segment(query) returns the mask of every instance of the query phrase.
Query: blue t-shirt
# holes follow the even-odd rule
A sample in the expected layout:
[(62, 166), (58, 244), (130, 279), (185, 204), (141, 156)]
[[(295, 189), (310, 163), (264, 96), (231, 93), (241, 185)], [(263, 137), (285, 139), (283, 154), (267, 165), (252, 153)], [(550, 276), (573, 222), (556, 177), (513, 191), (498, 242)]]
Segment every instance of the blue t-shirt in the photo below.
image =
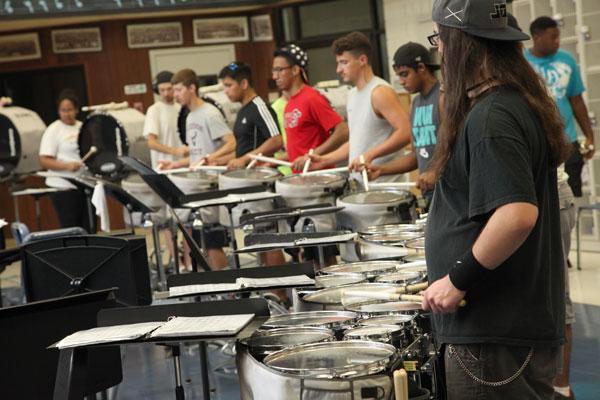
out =
[(550, 92), (556, 102), (565, 125), (565, 130), (568, 137), (571, 142), (577, 141), (577, 135), (573, 111), (568, 98), (582, 94), (585, 90), (576, 61), (572, 55), (565, 51), (560, 49), (554, 54), (546, 57), (537, 57), (533, 55), (529, 49), (525, 49), (525, 57), (532, 65), (537, 72), (543, 77)]

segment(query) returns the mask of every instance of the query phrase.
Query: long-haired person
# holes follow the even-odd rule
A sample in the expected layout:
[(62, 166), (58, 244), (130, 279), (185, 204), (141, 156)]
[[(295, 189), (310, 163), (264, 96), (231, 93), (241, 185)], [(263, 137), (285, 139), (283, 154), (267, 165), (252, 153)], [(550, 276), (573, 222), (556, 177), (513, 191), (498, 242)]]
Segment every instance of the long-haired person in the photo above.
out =
[[(59, 119), (50, 124), (42, 136), (39, 152), (39, 158), (41, 167), (60, 174), (77, 175), (82, 165), (79, 152), (78, 139), (80, 128), (82, 123), (76, 119), (79, 109), (79, 100), (72, 90), (65, 90), (60, 93), (57, 103), (57, 108)], [(87, 210), (87, 200), (83, 190), (77, 188), (65, 179), (57, 177), (48, 177), (45, 182), (47, 186), (64, 190), (50, 194), (51, 199), (59, 220), (60, 226), (64, 228), (78, 226), (82, 227), (90, 233), (95, 233), (95, 227), (91, 227)]]
[[(445, 99), (442, 110), (443, 116), (436, 149), (430, 168), (437, 178), (426, 235), (426, 253), (430, 285), (424, 293), (423, 307), (433, 312), (433, 323), (437, 344), (443, 347), (448, 399), (550, 399), (553, 395), (552, 379), (555, 375), (557, 358), (564, 335), (565, 294), (556, 167), (566, 159), (569, 148), (564, 135), (560, 116), (542, 81), (525, 59), (521, 42), (529, 37), (508, 25), (506, 5), (503, 0), (436, 0), (432, 9), (436, 32), (429, 38), (441, 53)], [(458, 306), (464, 298), (467, 304)]]

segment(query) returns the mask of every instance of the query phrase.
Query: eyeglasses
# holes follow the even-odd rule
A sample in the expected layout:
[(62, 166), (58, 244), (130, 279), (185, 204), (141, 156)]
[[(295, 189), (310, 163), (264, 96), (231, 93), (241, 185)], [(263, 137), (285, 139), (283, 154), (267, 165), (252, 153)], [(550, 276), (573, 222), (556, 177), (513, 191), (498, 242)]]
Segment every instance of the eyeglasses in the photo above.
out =
[(427, 36), (427, 38), (430, 44), (435, 47), (438, 47), (440, 42), (439, 35), (439, 33), (435, 32), (431, 35)]
[(276, 67), (272, 68), (272, 73), (275, 74), (279, 74), (283, 71), (287, 69), (291, 69), (292, 67), (293, 66), (288, 66), (286, 67)]

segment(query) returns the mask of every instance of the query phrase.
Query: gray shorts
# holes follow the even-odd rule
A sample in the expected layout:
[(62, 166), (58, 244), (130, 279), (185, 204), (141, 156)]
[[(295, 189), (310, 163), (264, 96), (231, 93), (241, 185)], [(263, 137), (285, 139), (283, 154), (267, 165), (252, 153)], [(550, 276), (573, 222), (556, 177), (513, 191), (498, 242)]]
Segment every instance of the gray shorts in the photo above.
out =
[(572, 199), (561, 199), (560, 221), (561, 225), (561, 234), (564, 258), (565, 282), (565, 300), (566, 308), (565, 317), (567, 325), (572, 324), (576, 321), (575, 320), (572, 303), (570, 296), (569, 274), (568, 271), (567, 260), (571, 246), (571, 233), (575, 225), (576, 213), (575, 206)]

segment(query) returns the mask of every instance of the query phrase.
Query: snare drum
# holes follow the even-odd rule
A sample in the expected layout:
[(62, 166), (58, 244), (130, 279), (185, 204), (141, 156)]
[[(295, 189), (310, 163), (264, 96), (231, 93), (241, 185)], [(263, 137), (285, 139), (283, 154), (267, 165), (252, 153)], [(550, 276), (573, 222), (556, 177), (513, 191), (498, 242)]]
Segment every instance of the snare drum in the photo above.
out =
[(390, 344), (397, 348), (401, 348), (407, 345), (410, 338), (402, 329), (400, 326), (394, 325), (379, 325), (377, 326), (363, 326), (349, 329), (344, 332), (343, 340), (360, 340), (384, 343)]
[[(272, 187), (275, 181), (281, 176), (276, 169), (266, 168), (253, 168), (251, 169), (240, 169), (228, 171), (223, 173), (218, 176), (218, 182), (219, 190), (223, 190), (247, 187), (265, 184), (265, 191), (272, 191)], [(263, 200), (253, 202), (243, 203), (233, 208), (232, 212), (233, 220), (235, 226), (239, 226), (239, 218), (242, 214), (249, 213), (254, 213), (272, 210), (273, 206), (272, 200)], [(220, 207), (220, 219), (222, 225), (230, 226), (229, 215), (225, 207)]]
[(404, 223), (406, 224), (394, 224), (374, 225), (358, 231), (361, 236), (372, 235), (389, 234), (393, 234), (407, 232), (423, 232), (423, 225)]
[(342, 330), (355, 323), (357, 316), (354, 312), (344, 311), (312, 311), (308, 312), (304, 312), (285, 314), (273, 316), (262, 325), (261, 329), (266, 329), (292, 327), (318, 327), (327, 328), (336, 331)]
[(345, 306), (346, 310), (354, 312), (362, 318), (368, 318), (377, 316), (392, 315), (411, 313), (418, 313), (421, 309), (421, 303), (406, 301), (391, 301), (371, 300), (363, 302), (352, 304)]
[(386, 273), (394, 272), (401, 263), (394, 261), (368, 261), (362, 262), (344, 263), (330, 266), (322, 269), (321, 272), (325, 274), (336, 273), (360, 273), (369, 279), (375, 278), (381, 274)]
[(405, 245), (408, 249), (409, 248), (424, 252), (425, 250), (425, 239), (423, 238), (420, 238), (412, 240), (406, 242)]
[[(328, 203), (334, 205), (337, 197), (342, 191), (346, 183), (346, 178), (340, 174), (330, 173), (322, 173), (324, 174), (306, 176), (298, 175), (289, 176), (276, 181), (275, 186), (275, 191), (283, 197), (287, 207), (298, 207), (324, 203)], [(317, 231), (333, 231), (336, 227), (335, 216), (332, 212), (331, 214), (326, 214), (300, 218), (295, 227), (296, 232), (302, 231), (304, 226), (311, 225)]]
[(406, 247), (406, 243), (414, 240), (423, 237), (424, 233), (420, 232), (393, 232), (389, 233), (385, 233), (369, 235), (362, 235), (361, 238), (365, 241), (378, 244), (391, 246)]
[(375, 279), (376, 282), (406, 285), (417, 283), (422, 281), (427, 274), (420, 271), (410, 270), (403, 270), (381, 275)]
[(415, 197), (411, 192), (403, 190), (375, 190), (352, 193), (341, 197), (337, 200), (337, 205), (346, 208), (338, 213), (338, 228), (346, 230), (359, 231), (374, 225), (405, 223), (413, 223), (416, 217), (416, 201)]
[(318, 288), (324, 288), (347, 285), (352, 284), (356, 284), (366, 282), (367, 279), (365, 275), (360, 273), (332, 273), (330, 274), (319, 275), (315, 276), (315, 286)]
[(186, 195), (205, 191), (218, 187), (218, 175), (204, 171), (198, 171), (196, 172), (191, 172), (180, 174), (173, 174), (169, 176), (170, 180)]

